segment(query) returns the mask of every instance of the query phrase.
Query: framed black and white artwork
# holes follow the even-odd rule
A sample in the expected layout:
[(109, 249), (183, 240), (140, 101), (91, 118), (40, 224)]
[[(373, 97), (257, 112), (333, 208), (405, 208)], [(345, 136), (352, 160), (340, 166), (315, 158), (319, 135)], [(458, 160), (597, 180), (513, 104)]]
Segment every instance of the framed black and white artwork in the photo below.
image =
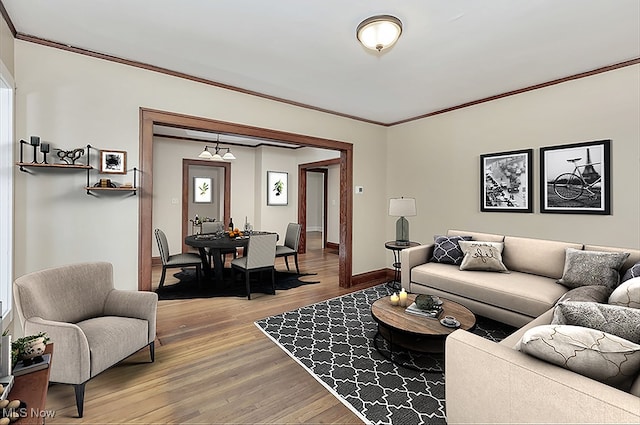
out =
[(487, 154), (480, 155), (480, 172), (481, 212), (523, 212), (528, 213), (532, 212), (532, 184), (533, 180), (532, 169), (533, 149)]

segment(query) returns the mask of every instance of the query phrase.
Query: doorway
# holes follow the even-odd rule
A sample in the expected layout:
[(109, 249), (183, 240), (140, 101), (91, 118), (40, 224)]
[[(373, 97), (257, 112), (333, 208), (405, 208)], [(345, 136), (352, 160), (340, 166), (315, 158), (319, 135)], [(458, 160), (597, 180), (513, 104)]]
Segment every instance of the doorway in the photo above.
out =
[(307, 193), (306, 200), (307, 204), (305, 210), (307, 215), (306, 220), (306, 245), (305, 250), (325, 250), (327, 239), (327, 191), (328, 169), (309, 169), (307, 172)]
[(181, 128), (231, 134), (288, 142), (300, 145), (338, 151), (340, 155), (339, 161), (340, 171), (340, 228), (339, 265), (338, 277), (340, 287), (350, 287), (352, 283), (352, 219), (353, 197), (352, 191), (353, 181), (353, 145), (350, 143), (269, 129), (162, 111), (140, 108), (140, 152), (139, 156), (141, 175), (139, 191), (138, 284), (138, 290), (151, 291), (152, 256), (153, 174), (153, 157), (154, 125), (163, 125)]

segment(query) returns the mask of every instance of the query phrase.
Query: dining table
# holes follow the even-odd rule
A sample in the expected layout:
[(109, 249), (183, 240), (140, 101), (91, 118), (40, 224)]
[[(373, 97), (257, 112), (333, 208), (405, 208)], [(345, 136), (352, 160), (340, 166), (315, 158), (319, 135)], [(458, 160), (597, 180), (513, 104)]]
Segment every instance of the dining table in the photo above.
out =
[[(212, 279), (219, 284), (223, 282), (223, 274), (224, 266), (222, 258), (222, 252), (231, 249), (242, 247), (246, 256), (246, 253), (250, 235), (231, 237), (225, 232), (221, 234), (217, 233), (189, 235), (185, 237), (185, 244), (198, 249), (201, 259), (205, 278)], [(210, 250), (214, 262), (212, 270), (206, 250)], [(254, 231), (250, 234), (266, 234), (275, 232)]]

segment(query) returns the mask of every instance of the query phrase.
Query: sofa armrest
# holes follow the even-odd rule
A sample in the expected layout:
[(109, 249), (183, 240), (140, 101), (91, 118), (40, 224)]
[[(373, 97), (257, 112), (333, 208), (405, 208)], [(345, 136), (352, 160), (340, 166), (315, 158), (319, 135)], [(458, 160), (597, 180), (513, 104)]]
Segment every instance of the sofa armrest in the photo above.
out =
[(431, 257), (433, 252), (434, 244), (422, 245), (401, 250), (401, 283), (403, 287), (408, 289), (410, 287), (411, 275), (411, 269), (416, 266), (422, 264), (427, 263)]
[(640, 398), (570, 371), (542, 361), (503, 345), (498, 344), (466, 331), (458, 330), (447, 336), (445, 354), (445, 384), (447, 419), (449, 424), (476, 423), (640, 423)]
[(90, 379), (90, 353), (88, 341), (84, 333), (76, 324), (46, 320), (38, 317), (33, 317), (26, 320), (24, 326), (24, 331), (25, 335), (32, 335), (41, 332), (46, 332), (55, 348), (54, 357), (52, 361), (50, 376), (50, 381), (55, 382), (69, 384), (80, 384)]
[(105, 303), (104, 311), (104, 315), (126, 317), (141, 319), (147, 321), (149, 330), (148, 341), (150, 343), (154, 341), (156, 334), (156, 320), (158, 297), (156, 293), (152, 292), (121, 290), (114, 289), (109, 294)]

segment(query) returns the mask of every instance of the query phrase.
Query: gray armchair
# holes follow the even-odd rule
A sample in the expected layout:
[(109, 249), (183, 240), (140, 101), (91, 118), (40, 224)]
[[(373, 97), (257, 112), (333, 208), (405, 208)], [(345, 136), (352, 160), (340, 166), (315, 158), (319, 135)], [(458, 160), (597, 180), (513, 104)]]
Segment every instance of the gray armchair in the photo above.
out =
[(114, 289), (112, 264), (104, 262), (76, 264), (47, 269), (25, 275), (15, 280), (13, 287), (16, 311), (24, 334), (29, 335), (46, 332), (55, 346), (55, 353), (51, 366), (50, 381), (74, 385), (78, 416), (83, 417), (84, 390), (86, 382), (103, 371), (143, 348), (149, 345), (152, 363), (154, 359), (154, 343), (156, 332), (157, 293), (149, 292), (128, 291)]

